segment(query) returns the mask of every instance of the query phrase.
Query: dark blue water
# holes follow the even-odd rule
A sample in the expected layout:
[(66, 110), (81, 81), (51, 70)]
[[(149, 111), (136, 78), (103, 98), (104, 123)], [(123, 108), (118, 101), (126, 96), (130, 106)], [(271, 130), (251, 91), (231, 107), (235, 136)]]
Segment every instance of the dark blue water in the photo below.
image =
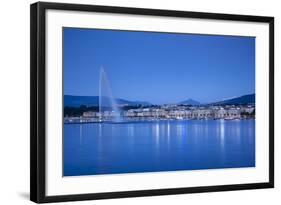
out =
[(222, 121), (218, 120), (188, 120), (186, 121), (168, 121), (127, 123), (113, 124), (108, 123), (80, 124), (64, 124), (64, 171), (63, 176), (70, 176), (103, 174), (124, 173), (166, 171), (187, 170), (226, 168), (251, 167), (255, 166), (255, 120)]

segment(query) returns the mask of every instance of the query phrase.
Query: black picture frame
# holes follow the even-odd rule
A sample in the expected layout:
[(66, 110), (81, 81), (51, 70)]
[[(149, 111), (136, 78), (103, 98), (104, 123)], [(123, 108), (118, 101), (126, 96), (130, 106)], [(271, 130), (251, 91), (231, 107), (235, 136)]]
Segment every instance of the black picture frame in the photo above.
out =
[[(39, 2), (31, 5), (30, 10), (30, 200), (39, 203), (84, 200), (91, 200), (115, 198), (132, 197), (163, 195), (221, 191), (269, 188), (274, 188), (274, 17), (257, 16), (209, 13), (150, 9), (102, 6), (75, 4), (55, 3)], [(45, 44), (46, 9), (76, 11), (130, 14), (157, 16), (163, 16), (187, 18), (227, 20), (232, 21), (261, 22), (269, 24), (269, 117), (269, 181), (261, 183), (237, 184), (197, 187), (146, 190), (83, 194), (51, 196), (46, 196), (46, 172), (46, 158), (45, 154), (46, 148), (46, 141), (45, 137), (46, 131), (45, 123), (46, 111), (46, 101), (45, 94), (46, 84), (45, 77), (46, 73)]]

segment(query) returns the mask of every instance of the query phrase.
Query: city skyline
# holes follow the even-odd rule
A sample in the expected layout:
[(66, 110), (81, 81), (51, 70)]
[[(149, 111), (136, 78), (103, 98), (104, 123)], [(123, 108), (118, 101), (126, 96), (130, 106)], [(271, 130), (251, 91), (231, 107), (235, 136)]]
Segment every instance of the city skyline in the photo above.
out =
[(202, 103), (214, 102), (228, 98), (240, 96), (255, 93), (255, 37), (216, 36), (212, 35), (180, 34), (102, 30), (92, 29), (64, 28), (63, 32), (64, 38), (64, 95), (93, 96), (98, 96), (99, 74), (100, 66), (104, 67), (111, 85), (114, 97), (129, 100), (147, 101), (154, 104), (177, 103), (191, 98)]

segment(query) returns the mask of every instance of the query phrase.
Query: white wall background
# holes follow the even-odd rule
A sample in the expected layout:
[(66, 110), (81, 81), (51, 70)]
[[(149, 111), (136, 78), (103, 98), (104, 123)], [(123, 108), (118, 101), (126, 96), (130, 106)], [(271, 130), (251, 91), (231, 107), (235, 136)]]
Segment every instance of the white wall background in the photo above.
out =
[[(28, 0), (12, 0), (8, 1), (2, 1), (0, 7), (0, 119), (0, 204), (32, 204), (29, 200), (29, 4), (35, 2)], [(281, 93), (278, 91), (281, 86), (281, 82), (280, 59), (278, 57), (280, 53), (281, 17), (280, 6), (278, 0), (232, 0), (228, 1), (224, 0), (173, 0), (169, 1), (157, 0), (119, 0), (118, 2), (113, 0), (86, 0), (82, 1), (74, 0), (60, 0), (60, 2), (78, 3), (151, 8), (180, 10), (210, 12), (241, 14), (256, 15), (266, 15), (275, 17), (275, 91), (275, 142), (276, 188), (272, 189), (209, 193), (165, 196), (134, 198), (93, 201), (75, 202), (69, 202), (68, 204), (133, 204), (224, 204), (232, 205), (243, 204), (280, 204), (281, 198), (281, 180), (280, 176), (281, 166), (280, 160), (281, 150), (281, 141), (279, 137), (281, 134), (281, 111), (280, 107), (281, 103)]]

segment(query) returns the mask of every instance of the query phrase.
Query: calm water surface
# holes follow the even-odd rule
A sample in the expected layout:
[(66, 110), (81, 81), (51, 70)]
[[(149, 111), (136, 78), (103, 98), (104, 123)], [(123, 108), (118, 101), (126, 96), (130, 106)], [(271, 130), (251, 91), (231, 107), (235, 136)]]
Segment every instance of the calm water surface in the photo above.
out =
[(136, 122), (114, 124), (110, 123), (76, 124), (64, 124), (64, 162), (63, 166), (64, 170), (64, 176), (91, 175), (102, 174), (165, 171), (188, 170), (204, 169), (225, 168), (251, 167), (255, 166), (255, 120), (237, 120), (232, 121), (218, 120), (183, 120), (181, 121)]

